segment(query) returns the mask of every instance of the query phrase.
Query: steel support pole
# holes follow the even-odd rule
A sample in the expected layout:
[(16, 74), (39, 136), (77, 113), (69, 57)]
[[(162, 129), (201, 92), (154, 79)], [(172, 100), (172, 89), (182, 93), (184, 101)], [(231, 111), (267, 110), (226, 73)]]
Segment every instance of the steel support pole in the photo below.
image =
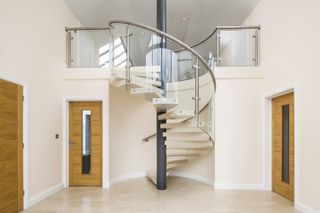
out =
[[(167, 121), (159, 121), (158, 116), (165, 112), (157, 112), (157, 190), (165, 190), (167, 186), (166, 180), (167, 166), (166, 148), (164, 135), (162, 134), (166, 131), (163, 129), (161, 129), (161, 125)], [(157, 0), (157, 29), (166, 33), (167, 29), (167, 9), (166, 0)], [(161, 89), (163, 89), (165, 94), (166, 88), (166, 71), (165, 48), (166, 44), (164, 38), (162, 37), (159, 47), (161, 48), (161, 53), (160, 57), (161, 57), (160, 63)]]

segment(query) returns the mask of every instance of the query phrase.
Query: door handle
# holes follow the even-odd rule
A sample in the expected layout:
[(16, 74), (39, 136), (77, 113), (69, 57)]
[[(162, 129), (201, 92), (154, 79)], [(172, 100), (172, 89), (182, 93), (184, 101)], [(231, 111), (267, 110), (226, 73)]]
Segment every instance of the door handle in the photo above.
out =
[(69, 142), (69, 146), (71, 144), (76, 144), (74, 142), (70, 141)]

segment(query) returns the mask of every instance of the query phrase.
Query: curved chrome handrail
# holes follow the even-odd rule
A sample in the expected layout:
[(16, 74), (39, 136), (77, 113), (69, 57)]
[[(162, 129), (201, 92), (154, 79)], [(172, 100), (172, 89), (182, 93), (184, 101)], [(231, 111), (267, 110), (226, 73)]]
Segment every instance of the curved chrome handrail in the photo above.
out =
[(114, 28), (113, 24), (121, 24), (130, 25), (142, 28), (150, 31), (154, 33), (167, 38), (173, 41), (173, 42), (177, 43), (185, 48), (185, 50), (188, 50), (200, 60), (206, 67), (209, 71), (214, 85), (214, 91), (216, 91), (216, 80), (213, 71), (204, 59), (194, 50), (186, 44), (178, 39), (168, 34), (151, 27), (143, 24), (129, 21), (123, 20), (113, 20), (109, 22), (109, 24), (110, 28)]

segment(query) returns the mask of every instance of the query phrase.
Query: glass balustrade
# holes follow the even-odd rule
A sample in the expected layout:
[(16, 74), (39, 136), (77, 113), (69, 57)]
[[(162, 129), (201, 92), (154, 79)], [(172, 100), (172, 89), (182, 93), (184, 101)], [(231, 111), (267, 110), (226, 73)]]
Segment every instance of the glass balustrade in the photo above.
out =
[(213, 134), (214, 125), (213, 118), (215, 87), (215, 81), (213, 70), (215, 66), (257, 66), (259, 61), (258, 46), (258, 34), (260, 27), (219, 27), (208, 37), (191, 48), (168, 34), (164, 34), (148, 26), (122, 21), (110, 22), (110, 28), (73, 28), (67, 29), (67, 63), (70, 68), (92, 67), (101, 68), (112, 68), (112, 82), (117, 86), (132, 94), (142, 95), (163, 111), (182, 110), (196, 118), (198, 127), (209, 135)]
[(198, 52), (211, 68), (215, 67), (217, 64), (217, 34), (216, 32), (214, 33), (206, 39), (199, 43), (193, 46), (193, 49), (197, 52)]
[[(118, 26), (119, 28), (111, 30), (108, 28), (67, 28), (67, 67), (72, 68), (88, 68), (92, 67), (97, 68), (125, 67), (127, 62), (126, 57), (126, 28)], [(259, 26), (242, 26), (240, 27), (219, 27), (208, 37), (200, 42), (192, 46), (192, 47), (206, 62), (212, 69), (215, 66), (259, 66)], [(134, 60), (137, 67), (140, 63), (145, 64), (150, 63), (141, 59), (141, 54), (147, 55), (146, 51), (153, 52), (151, 57), (156, 57), (157, 48), (156, 47), (160, 41), (158, 36), (146, 30), (131, 28), (131, 45), (132, 51), (138, 52), (129, 59), (130, 66)], [(191, 58), (185, 50), (185, 48), (169, 40), (166, 44), (166, 48), (171, 51), (170, 54), (178, 58), (178, 62), (171, 65), (181, 67), (180, 71), (186, 66), (190, 66)], [(190, 73), (185, 70), (175, 76), (171, 76), (177, 80), (185, 80)], [(141, 49), (136, 45), (140, 44)], [(152, 47), (155, 50), (151, 51)], [(149, 39), (147, 41), (142, 39)]]
[(229, 29), (219, 29), (217, 32), (217, 45), (218, 55), (217, 66), (258, 66), (259, 61), (258, 60), (258, 29), (235, 29), (237, 30)]
[(100, 29), (80, 28), (75, 28), (71, 29), (66, 29), (67, 38), (67, 68), (110, 68), (111, 35), (109, 30), (105, 28)]
[(126, 52), (126, 66), (121, 69), (114, 68), (114, 74), (115, 78), (122, 77), (125, 81), (125, 87), (127, 92), (137, 95), (141, 94), (148, 100), (153, 102), (157, 109), (164, 112), (177, 111), (182, 111), (190, 116), (191, 119), (195, 119), (199, 128), (209, 135), (211, 135), (212, 119), (212, 102), (215, 90), (215, 82), (212, 70), (208, 64), (212, 62), (214, 57), (213, 50), (206, 50), (203, 47), (203, 53), (210, 53), (213, 57), (204, 59), (196, 52), (190, 48), (186, 48), (186, 45), (172, 37), (163, 34), (143, 26), (123, 23), (112, 23), (112, 33), (114, 39), (121, 37), (124, 41)]
[(198, 86), (196, 86), (196, 99), (198, 96), (198, 100), (196, 103), (199, 105), (196, 107), (197, 113), (197, 124), (199, 128), (210, 136), (214, 137), (214, 113), (215, 87), (215, 81), (211, 76), (210, 71), (206, 69), (206, 67), (204, 63), (196, 59), (196, 63), (195, 63), (197, 71), (198, 72), (203, 74), (197, 78), (196, 78)]

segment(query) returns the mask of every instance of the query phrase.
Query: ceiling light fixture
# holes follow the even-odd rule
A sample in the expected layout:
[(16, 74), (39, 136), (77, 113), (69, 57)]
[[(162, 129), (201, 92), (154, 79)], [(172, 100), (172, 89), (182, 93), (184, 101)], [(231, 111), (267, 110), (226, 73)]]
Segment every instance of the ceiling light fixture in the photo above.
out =
[(186, 21), (186, 17), (182, 17), (182, 21)]

